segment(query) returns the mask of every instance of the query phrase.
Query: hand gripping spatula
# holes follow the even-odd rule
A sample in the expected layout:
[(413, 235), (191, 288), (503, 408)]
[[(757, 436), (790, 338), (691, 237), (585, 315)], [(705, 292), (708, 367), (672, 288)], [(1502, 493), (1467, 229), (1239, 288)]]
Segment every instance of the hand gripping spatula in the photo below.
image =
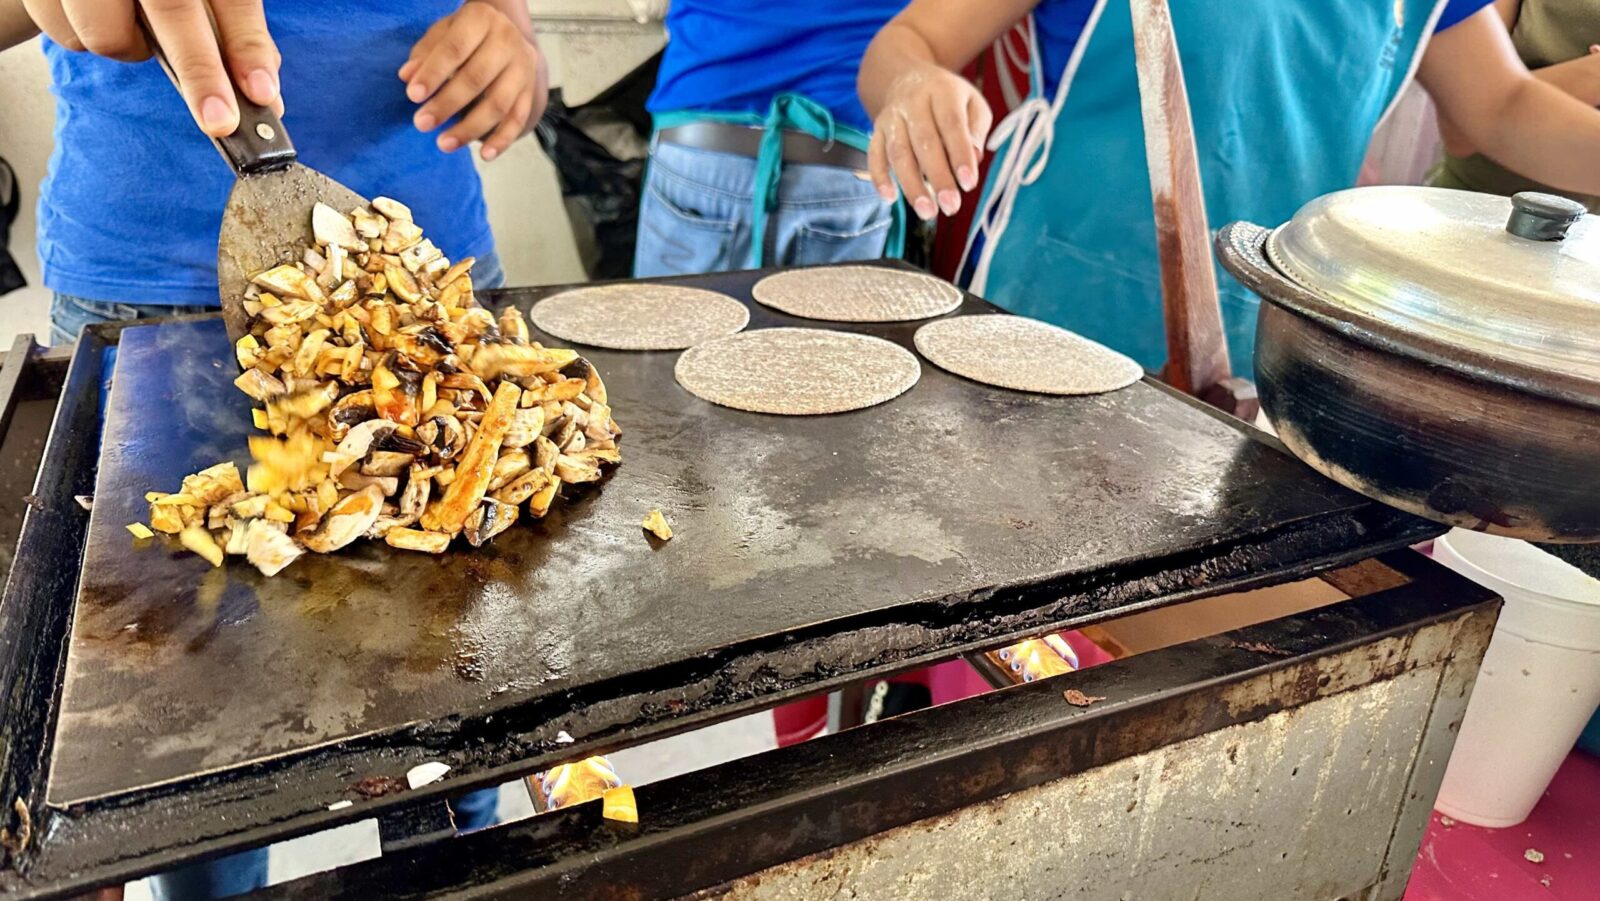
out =
[[(298, 162), (296, 151), (278, 116), (271, 109), (257, 105), (235, 90), (240, 116), (239, 127), (231, 134), (213, 141), (238, 178), (225, 206), (219, 236), (217, 271), (219, 295), (230, 340), (235, 342), (249, 331), (249, 317), (242, 303), (252, 277), (278, 264), (296, 261), (314, 244), (311, 225), (313, 205), (320, 202), (344, 213), (370, 202), (333, 179)], [(180, 84), (163, 51), (141, 16), (145, 37), (157, 59), (175, 86)]]

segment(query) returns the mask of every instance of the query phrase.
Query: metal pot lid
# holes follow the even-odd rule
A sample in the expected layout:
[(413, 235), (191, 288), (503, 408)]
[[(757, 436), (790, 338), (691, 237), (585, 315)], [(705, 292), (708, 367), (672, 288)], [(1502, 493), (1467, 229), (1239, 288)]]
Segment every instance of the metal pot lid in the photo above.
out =
[(1429, 357), (1482, 372), (1510, 375), (1528, 387), (1559, 386), (1600, 397), (1600, 219), (1575, 202), (1546, 194), (1522, 193), (1514, 199), (1447, 189), (1388, 186), (1345, 190), (1313, 200), (1267, 239), (1267, 257), (1284, 275), (1327, 303), (1327, 309), (1304, 311), (1330, 316), (1384, 337), (1386, 343), (1425, 348)]

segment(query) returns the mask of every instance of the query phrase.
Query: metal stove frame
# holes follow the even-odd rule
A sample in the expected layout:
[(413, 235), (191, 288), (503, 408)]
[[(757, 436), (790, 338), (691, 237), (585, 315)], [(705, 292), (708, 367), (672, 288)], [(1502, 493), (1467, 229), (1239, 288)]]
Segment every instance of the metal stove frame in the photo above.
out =
[[(1403, 551), (1381, 559), (1408, 583), (1312, 613), (892, 720), (642, 788), (639, 827), (605, 824), (592, 804), (469, 836), (394, 848), (391, 856), (270, 889), (267, 894), (422, 897), (523, 893), (538, 885), (575, 897), (664, 897), (722, 886), (734, 895), (838, 870), (832, 864), (915, 822), (932, 829), (952, 817), (1134, 758), (1423, 673), (1434, 688), (1411, 722), (1425, 723), (1372, 885), (1388, 885), (1408, 870), (1461, 710), (1499, 605), (1493, 595)], [(420, 818), (442, 798), (572, 760), (774, 706), (779, 703), (1026, 637), (1115, 617), (1118, 612), (1295, 580), (1429, 538), (1441, 529), (1372, 504), (1310, 529), (1290, 541), (1298, 555), (1288, 566), (1261, 568), (1262, 548), (1199, 549), (1185, 560), (1141, 567), (1067, 588), (1075, 615), (1027, 616), (929, 630), (930, 642), (921, 653), (880, 658), (818, 680), (780, 680), (716, 708), (672, 717), (665, 691), (648, 721), (599, 729), (576, 742), (511, 762), (496, 754), (496, 743), (531, 729), (538, 714), (502, 716), (492, 735), (441, 730), (350, 741), (320, 751), (73, 811), (46, 810), (41, 801), (86, 520), (71, 499), (93, 491), (98, 442), (75, 441), (44, 449), (0, 620), (0, 803), (10, 849), (0, 870), (0, 892), (23, 897), (64, 897), (153, 872), (374, 816)], [(21, 404), (59, 393), (55, 434), (95, 434), (102, 352), (121, 332), (114, 324), (86, 329), (69, 368), (65, 351), (42, 351), (20, 338), (0, 368), (0, 427)], [(452, 783), (372, 798), (353, 809), (303, 814), (305, 797), (325, 797), (364, 773), (394, 771), (448, 753), (471, 774)], [(224, 835), (191, 826), (187, 813), (231, 811), (249, 815), (252, 826)], [(1064, 680), (1106, 702), (1081, 710), (1061, 700)], [(634, 700), (650, 711), (652, 692), (643, 688)]]

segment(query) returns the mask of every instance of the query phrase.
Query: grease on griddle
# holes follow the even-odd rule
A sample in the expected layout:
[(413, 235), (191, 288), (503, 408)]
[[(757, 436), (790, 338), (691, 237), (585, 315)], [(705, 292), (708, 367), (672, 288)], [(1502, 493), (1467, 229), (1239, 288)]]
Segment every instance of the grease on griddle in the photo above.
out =
[(369, 776), (352, 784), (350, 788), (363, 798), (368, 799), (376, 798), (406, 790), (408, 786), (404, 778), (389, 776)]

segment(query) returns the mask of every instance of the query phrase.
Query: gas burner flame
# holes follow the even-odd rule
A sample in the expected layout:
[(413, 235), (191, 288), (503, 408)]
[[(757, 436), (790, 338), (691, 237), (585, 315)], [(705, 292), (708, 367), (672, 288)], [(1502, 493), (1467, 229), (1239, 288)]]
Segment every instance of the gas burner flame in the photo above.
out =
[(546, 811), (559, 809), (601, 798), (606, 790), (623, 786), (623, 782), (607, 759), (602, 756), (594, 756), (574, 763), (559, 765), (538, 776), (539, 789), (544, 797)]
[(991, 653), (997, 661), (1017, 682), (1031, 682), (1039, 679), (1076, 671), (1078, 664), (1076, 654), (1060, 635), (1049, 635), (1042, 638), (1029, 639)]

